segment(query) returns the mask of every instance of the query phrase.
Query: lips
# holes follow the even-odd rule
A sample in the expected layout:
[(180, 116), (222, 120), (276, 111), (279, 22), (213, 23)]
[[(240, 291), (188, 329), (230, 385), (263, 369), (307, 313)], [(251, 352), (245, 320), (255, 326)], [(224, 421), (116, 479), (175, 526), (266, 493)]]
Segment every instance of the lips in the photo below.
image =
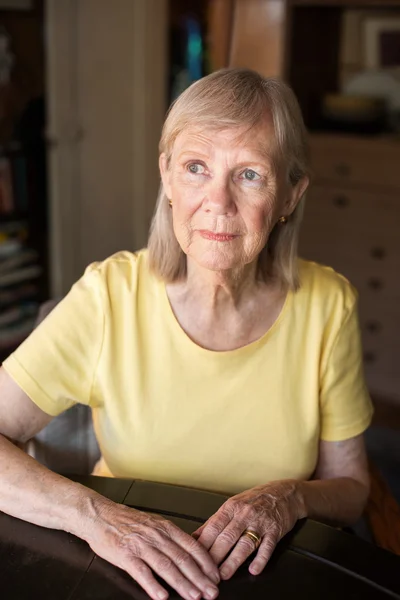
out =
[(205, 230), (200, 230), (199, 232), (202, 237), (209, 240), (213, 241), (222, 242), (229, 242), (233, 240), (238, 237), (237, 235), (224, 233), (217, 233)]

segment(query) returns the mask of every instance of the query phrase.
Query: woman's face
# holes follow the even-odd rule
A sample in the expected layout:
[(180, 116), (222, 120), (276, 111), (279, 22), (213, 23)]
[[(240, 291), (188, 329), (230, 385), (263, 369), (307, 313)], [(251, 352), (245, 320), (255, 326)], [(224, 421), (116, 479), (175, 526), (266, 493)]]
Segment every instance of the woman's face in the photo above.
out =
[(273, 128), (266, 122), (257, 129), (231, 128), (220, 130), (189, 128), (180, 133), (175, 142), (169, 166), (164, 154), (160, 158), (160, 167), (165, 193), (172, 200), (173, 222), (174, 232), (183, 251), (198, 264), (211, 270), (226, 270), (240, 267), (252, 262), (258, 257), (279, 217), (293, 211), (297, 202), (290, 187), (284, 181), (284, 177), (275, 171), (272, 162)]

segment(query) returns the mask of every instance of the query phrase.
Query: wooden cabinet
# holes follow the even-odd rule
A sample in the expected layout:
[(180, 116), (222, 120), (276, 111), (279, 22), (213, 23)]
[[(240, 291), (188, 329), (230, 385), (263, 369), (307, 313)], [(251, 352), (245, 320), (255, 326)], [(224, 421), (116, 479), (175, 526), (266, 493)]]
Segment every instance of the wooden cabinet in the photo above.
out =
[(324, 135), (311, 135), (311, 156), (315, 179), (308, 195), (300, 243), (300, 254), (305, 257), (330, 266), (347, 277), (359, 292), (360, 319), (364, 345), (365, 368), (370, 390), (375, 395), (392, 400), (400, 400), (400, 245), (400, 171), (399, 166), (400, 142), (387, 140)]
[(285, 7), (285, 0), (236, 0), (234, 4), (229, 61), (231, 67), (244, 67), (254, 69), (266, 77), (278, 77), (283, 73), (284, 55)]

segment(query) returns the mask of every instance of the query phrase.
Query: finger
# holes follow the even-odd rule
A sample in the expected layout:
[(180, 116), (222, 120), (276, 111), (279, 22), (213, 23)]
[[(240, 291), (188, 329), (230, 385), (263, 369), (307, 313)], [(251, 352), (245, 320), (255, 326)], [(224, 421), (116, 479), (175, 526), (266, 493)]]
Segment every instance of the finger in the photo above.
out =
[[(172, 558), (155, 548), (147, 547), (143, 555), (143, 560), (180, 595), (187, 600), (200, 600), (202, 597), (208, 600), (212, 600), (218, 596), (218, 590), (214, 585), (212, 592), (200, 591), (198, 587), (188, 580), (172, 559)], [(207, 584), (211, 587), (211, 583)]]
[(205, 527), (206, 523), (204, 523), (204, 524), (191, 534), (193, 538), (197, 540), (200, 536), (202, 532)]
[(270, 559), (272, 554), (274, 551), (279, 540), (279, 536), (276, 534), (270, 533), (266, 534), (262, 541), (260, 546), (256, 558), (252, 562), (249, 567), (249, 572), (254, 575), (257, 575), (261, 573), (267, 564)]
[(170, 594), (159, 584), (152, 573), (151, 569), (141, 560), (136, 558), (130, 559), (126, 570), (131, 577), (136, 581), (153, 600), (166, 600)]
[(218, 566), (227, 555), (237, 544), (243, 533), (246, 528), (245, 523), (238, 520), (232, 520), (216, 539), (209, 551), (211, 557)]
[(220, 581), (220, 574), (217, 566), (205, 548), (196, 540), (191, 536), (182, 531), (182, 530), (170, 522), (167, 527), (167, 532), (169, 536), (176, 544), (190, 555), (197, 563), (204, 574), (208, 577), (211, 582), (217, 585)]
[(204, 547), (208, 550), (212, 547), (216, 539), (229, 523), (233, 517), (233, 512), (229, 511), (230, 510), (224, 506), (206, 522), (199, 538), (198, 537), (198, 542)]
[(248, 537), (242, 536), (238, 541), (232, 552), (222, 565), (220, 569), (221, 578), (225, 580), (229, 579), (246, 560), (256, 549), (256, 543)]
[[(207, 595), (207, 597), (216, 597), (218, 594), (218, 589), (214, 583), (210, 578), (206, 576), (194, 559), (193, 554), (188, 552), (173, 541), (167, 539), (160, 549), (163, 553), (171, 559), (185, 577), (201, 591)], [(210, 560), (216, 570), (219, 571), (209, 556), (206, 557)], [(193, 539), (193, 547), (198, 545)], [(206, 551), (200, 546), (202, 553)], [(218, 583), (220, 579), (218, 571)]]

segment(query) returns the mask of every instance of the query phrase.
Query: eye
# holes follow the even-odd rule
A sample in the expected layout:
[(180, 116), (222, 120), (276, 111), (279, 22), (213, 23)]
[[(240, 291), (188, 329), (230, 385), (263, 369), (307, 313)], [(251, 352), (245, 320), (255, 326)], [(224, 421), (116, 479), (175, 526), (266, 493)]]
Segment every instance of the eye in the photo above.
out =
[(244, 179), (248, 181), (257, 181), (262, 178), (261, 177), (261, 176), (253, 170), (251, 169), (247, 169), (241, 174)]
[(204, 174), (205, 172), (205, 167), (202, 165), (198, 163), (192, 163), (188, 165), (187, 168), (190, 173), (197, 174)]

